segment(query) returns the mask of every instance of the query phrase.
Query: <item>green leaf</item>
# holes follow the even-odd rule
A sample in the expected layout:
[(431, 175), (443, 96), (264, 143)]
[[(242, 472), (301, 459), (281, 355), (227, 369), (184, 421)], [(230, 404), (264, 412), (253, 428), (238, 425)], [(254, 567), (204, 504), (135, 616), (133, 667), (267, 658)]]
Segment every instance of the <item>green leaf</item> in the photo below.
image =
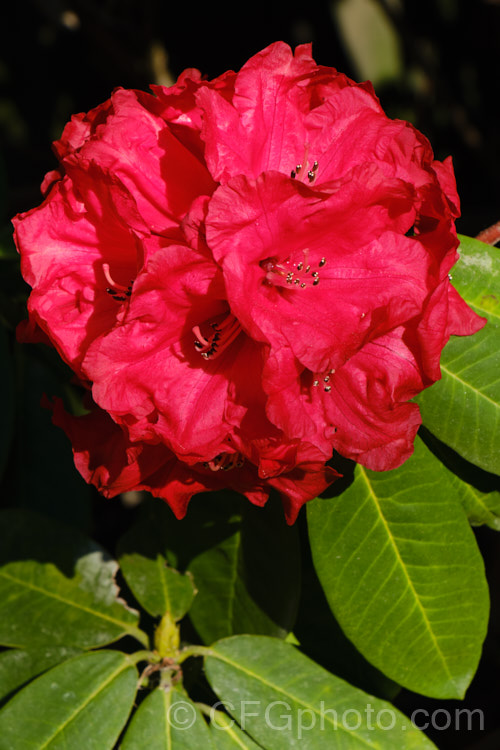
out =
[(307, 564), (303, 565), (302, 576), (302, 588), (297, 620), (294, 627), (294, 633), (300, 645), (301, 651), (332, 673), (353, 685), (378, 697), (391, 700), (397, 695), (401, 688), (369, 663), (346, 637), (335, 618), (328, 604), (311, 561), (307, 560)]
[(454, 286), (475, 312), (488, 319), (487, 325), (472, 337), (452, 337), (443, 352), (441, 359), (442, 379), (420, 394), (418, 400), (424, 425), (442, 441), (450, 446), (467, 460), (490, 472), (500, 474), (500, 374), (500, 250), (467, 237), (461, 237), (460, 253), (461, 257), (452, 272)]
[(485, 524), (495, 530), (500, 531), (500, 492), (483, 493), (475, 487), (462, 481), (458, 477), (454, 476), (451, 481), (457, 496), (460, 500), (469, 520), (472, 525), (480, 525)]
[(190, 611), (190, 617), (194, 626), (205, 643), (211, 643), (219, 638), (238, 633), (258, 633), (284, 637), (292, 628), (295, 620), (300, 589), (299, 544), (297, 527), (286, 526), (281, 503), (270, 500), (264, 508), (258, 508), (244, 500), (238, 528), (233, 534), (194, 558), (189, 564), (198, 592)]
[(185, 571), (194, 557), (231, 535), (239, 528), (241, 501), (241, 495), (231, 492), (223, 493), (204, 493), (196, 496), (190, 501), (186, 517), (178, 521), (166, 503), (154, 498), (146, 498), (138, 509), (139, 521), (137, 532), (133, 531), (130, 539), (125, 536), (118, 546), (122, 554), (137, 552), (146, 556), (146, 549), (148, 545), (155, 553), (159, 551), (168, 562), (171, 567), (179, 571)]
[(483, 564), (473, 533), (446, 477), (446, 470), (418, 440), (414, 456), (396, 471), (377, 473), (357, 467), (353, 484), (340, 496), (329, 500), (317, 499), (308, 504), (309, 533), (315, 568), (332, 611), (347, 636), (370, 662), (392, 679), (413, 691), (439, 698), (457, 698), (462, 697), (476, 669), (486, 631), (488, 614), (488, 593)]
[(244, 636), (232, 636), (213, 645), (211, 656), (206, 657), (206, 673), (211, 686), (226, 708), (246, 732), (263, 747), (273, 750), (287, 750), (294, 747), (303, 750), (320, 750), (334, 747), (349, 750), (373, 748), (388, 750), (429, 750), (435, 746), (411, 724), (410, 720), (389, 704), (360, 691), (320, 667), (288, 643), (264, 636)]
[(0, 418), (0, 481), (1, 481), (8, 459), (12, 437), (14, 421), (14, 382), (12, 364), (12, 360), (9, 348), (9, 342), (7, 332), (0, 323), (0, 392), (2, 395), (2, 414)]
[(211, 719), (210, 730), (213, 740), (214, 746), (219, 750), (260, 750), (262, 746), (258, 745), (245, 733), (240, 729), (235, 720), (231, 718), (225, 713), (215, 710), (211, 710)]
[(189, 750), (215, 750), (207, 725), (200, 711), (188, 697), (183, 690), (177, 687), (156, 688), (144, 701), (135, 714), (121, 744), (121, 750)]
[(168, 507), (157, 500), (145, 504), (141, 526), (135, 538), (125, 539), (120, 549), (122, 554), (136, 550), (147, 557), (146, 547), (148, 542), (152, 551), (150, 562), (160, 553), (175, 569), (192, 572), (197, 593), (189, 612), (189, 616), (202, 639), (208, 644), (218, 638), (238, 632), (257, 632), (283, 636), (293, 627), (300, 589), (300, 573), (298, 528), (287, 526), (281, 504), (276, 498), (271, 498), (265, 508), (258, 508), (236, 493), (228, 492), (201, 494), (191, 500), (186, 517), (181, 521), (176, 520)]
[(0, 513), (0, 644), (29, 649), (63, 646), (85, 649), (102, 646), (129, 634), (147, 646), (146, 636), (138, 627), (138, 614), (128, 608), (123, 601), (118, 599), (118, 590), (114, 578), (118, 566), (102, 548), (73, 529), (29, 511), (9, 509)]
[(400, 40), (397, 30), (383, 5), (375, 0), (340, 0), (331, 4), (332, 13), (338, 27), (342, 41), (356, 70), (358, 79), (371, 81), (376, 88), (384, 84), (394, 82), (403, 74), (403, 59)]
[(81, 750), (112, 750), (131, 710), (136, 693), (137, 671), (125, 655), (114, 651), (101, 651), (78, 656), (54, 668), (31, 683), (17, 694), (0, 712), (0, 750)]
[(179, 620), (188, 612), (196, 592), (191, 574), (182, 574), (168, 566), (165, 541), (156, 528), (152, 527), (151, 520), (147, 519), (131, 527), (118, 544), (118, 558), (121, 570), (128, 585), (139, 603), (153, 616), (162, 616), (168, 612), (174, 620)]
[(474, 525), (486, 524), (495, 530), (500, 530), (500, 476), (485, 471), (467, 461), (448, 446), (441, 442), (425, 428), (421, 428), (419, 434), (430, 449), (449, 470), (448, 477), (466, 513), (470, 523)]
[(47, 648), (30, 651), (17, 649), (8, 650), (0, 653), (0, 700), (4, 698), (34, 677), (79, 653), (76, 649), (61, 647)]

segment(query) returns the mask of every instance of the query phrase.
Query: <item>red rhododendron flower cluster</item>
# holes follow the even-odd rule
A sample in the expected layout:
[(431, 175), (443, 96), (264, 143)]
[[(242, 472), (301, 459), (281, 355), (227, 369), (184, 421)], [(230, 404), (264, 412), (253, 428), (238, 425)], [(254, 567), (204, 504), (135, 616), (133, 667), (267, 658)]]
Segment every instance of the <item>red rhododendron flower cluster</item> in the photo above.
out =
[(53, 418), (71, 436), (78, 470), (107, 496), (142, 487), (167, 500), (180, 518), (193, 492), (233, 487), (261, 506), (273, 487), (281, 493), (289, 523), (304, 502), (323, 491), (337, 475), (326, 463), (334, 451), (376, 470), (394, 469), (410, 456), (420, 419), (418, 406), (409, 400), (440, 377), (439, 358), (450, 334), (470, 335), (483, 325), (450, 284), (448, 273), (458, 257), (454, 221), (460, 211), (451, 161), (436, 162), (428, 141), (408, 123), (386, 117), (369, 83), (357, 84), (331, 68), (316, 65), (307, 44), (295, 50), (277, 42), (249, 60), (239, 73), (229, 72), (209, 82), (195, 70), (186, 70), (173, 87), (152, 86), (153, 94), (119, 89), (100, 107), (72, 118), (55, 147), (60, 169), (45, 176), (43, 205), (14, 219), (24, 278), (32, 287), (24, 339), (49, 341), (92, 393), (87, 416), (73, 417), (56, 401)]

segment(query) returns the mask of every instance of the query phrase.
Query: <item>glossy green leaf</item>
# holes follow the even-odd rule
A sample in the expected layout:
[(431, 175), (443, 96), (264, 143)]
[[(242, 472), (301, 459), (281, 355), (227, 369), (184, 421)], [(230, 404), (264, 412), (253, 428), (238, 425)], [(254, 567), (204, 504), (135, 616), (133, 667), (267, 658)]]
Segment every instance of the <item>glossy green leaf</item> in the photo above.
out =
[(302, 579), (301, 596), (297, 620), (294, 626), (294, 634), (298, 640), (302, 652), (329, 671), (353, 685), (378, 697), (392, 701), (401, 688), (369, 663), (348, 639), (335, 619), (326, 599), (311, 561), (307, 560), (302, 569)]
[(320, 750), (334, 747), (343, 750), (369, 749), (386, 750), (428, 750), (435, 747), (424, 735), (414, 728), (409, 720), (392, 706), (357, 689), (323, 669), (288, 643), (264, 636), (244, 636), (231, 637), (215, 644), (211, 649), (213, 655), (206, 657), (206, 673), (213, 690), (242, 728), (258, 743), (269, 750), (287, 750), (294, 747), (303, 750)]
[(462, 697), (477, 667), (488, 620), (488, 593), (482, 560), (471, 529), (442, 467), (421, 442), (417, 440), (414, 456), (396, 471), (377, 473), (357, 467), (353, 484), (340, 496), (329, 500), (317, 499), (308, 504), (309, 535), (315, 567), (329, 604), (344, 632), (366, 658), (393, 680), (416, 692), (439, 698)]
[(179, 571), (186, 571), (192, 559), (234, 533), (239, 527), (242, 499), (240, 494), (231, 492), (205, 493), (193, 497), (189, 504), (186, 517), (181, 520), (176, 519), (168, 504), (155, 498), (146, 498), (138, 510), (137, 532), (131, 532), (131, 539), (127, 539), (128, 534), (119, 542), (119, 550), (122, 554), (136, 552), (146, 556), (148, 545), (155, 553), (160, 552), (171, 567)]
[(64, 647), (47, 647), (30, 651), (19, 649), (12, 649), (0, 653), (0, 700), (1, 700), (36, 676), (77, 654), (78, 650)]
[(495, 530), (500, 531), (500, 476), (485, 471), (467, 461), (448, 446), (440, 441), (425, 428), (421, 428), (419, 434), (430, 449), (449, 470), (447, 480), (452, 484), (456, 494), (464, 509), (471, 524), (476, 525), (486, 524)]
[(221, 711), (211, 709), (210, 715), (211, 720), (210, 729), (214, 745), (219, 750), (260, 750), (261, 746), (256, 744), (249, 735), (242, 731), (234, 719)]
[(469, 461), (488, 471), (500, 474), (500, 250), (463, 236), (459, 250), (461, 257), (452, 272), (453, 284), (472, 309), (481, 316), (488, 319), (487, 325), (472, 337), (452, 337), (443, 352), (441, 359), (442, 379), (419, 395), (418, 400), (424, 425), (442, 441), (450, 446)]
[(485, 524), (497, 531), (500, 531), (500, 492), (483, 493), (475, 487), (462, 481), (457, 477), (452, 477), (451, 481), (454, 487), (457, 496), (460, 500), (469, 520), (472, 525), (480, 525)]
[(17, 694), (0, 712), (0, 750), (112, 750), (133, 706), (138, 678), (137, 671), (125, 655), (114, 651), (99, 651), (78, 656), (54, 668), (31, 683)]
[(190, 617), (197, 631), (206, 644), (219, 638), (238, 633), (259, 633), (283, 637), (292, 629), (296, 614), (300, 589), (299, 546), (297, 527), (286, 526), (281, 503), (271, 501), (263, 508), (257, 508), (244, 500), (237, 530), (233, 534), (194, 558), (188, 566), (193, 575), (198, 592), (190, 612)]
[[(157, 500), (145, 504), (137, 539), (127, 541), (120, 547), (122, 554), (135, 547), (146, 557), (148, 540), (152, 550), (150, 562), (160, 553), (175, 569), (192, 572), (197, 593), (188, 614), (205, 644), (237, 632), (257, 632), (283, 636), (292, 628), (295, 619), (300, 589), (300, 552), (297, 527), (287, 527), (281, 504), (275, 497), (263, 508), (257, 508), (237, 493), (229, 492), (200, 494), (191, 500), (186, 517), (180, 521), (176, 520), (168, 507)], [(143, 541), (137, 543), (140, 535)]]
[(190, 608), (195, 594), (195, 587), (190, 573), (182, 574), (169, 566), (166, 556), (166, 542), (147, 518), (131, 528), (118, 544), (118, 558), (122, 572), (137, 601), (153, 616), (162, 616), (168, 611), (174, 620), (180, 620)]
[(121, 750), (179, 750), (214, 750), (217, 746), (213, 744), (207, 724), (198, 708), (178, 686), (168, 688), (157, 688), (144, 700), (135, 714), (121, 744)]
[(0, 392), (2, 395), (2, 413), (0, 417), (0, 481), (1, 481), (8, 459), (12, 437), (14, 421), (14, 382), (12, 360), (9, 348), (9, 342), (7, 332), (0, 323)]
[(27, 649), (61, 646), (85, 649), (101, 646), (128, 634), (147, 644), (146, 636), (138, 627), (138, 614), (119, 599), (119, 592), (114, 579), (118, 564), (101, 548), (75, 530), (32, 512), (19, 510), (6, 510), (0, 513), (0, 644)]

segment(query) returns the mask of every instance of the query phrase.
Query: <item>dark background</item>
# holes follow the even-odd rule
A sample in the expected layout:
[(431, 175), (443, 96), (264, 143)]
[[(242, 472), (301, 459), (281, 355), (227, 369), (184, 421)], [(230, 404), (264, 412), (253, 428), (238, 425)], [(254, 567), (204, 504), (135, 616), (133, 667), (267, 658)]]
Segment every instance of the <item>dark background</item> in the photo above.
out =
[[(340, 0), (257, 2), (238, 4), (171, 2), (152, 0), (10, 0), (0, 12), (0, 224), (6, 237), (9, 217), (40, 203), (39, 186), (45, 172), (56, 165), (49, 146), (73, 113), (89, 110), (106, 99), (115, 86), (145, 89), (153, 82), (169, 84), (185, 67), (197, 67), (210, 78), (240, 66), (253, 54), (279, 38), (293, 45), (312, 40), (316, 62), (338, 68), (355, 79), (372, 78), (385, 110), (392, 116), (411, 120), (431, 141), (438, 159), (452, 153), (463, 207), (458, 230), (472, 236), (500, 219), (499, 55), (500, 41), (500, 0)], [(467, 748), (471, 750), (498, 750), (500, 746), (500, 643), (497, 587), (492, 584), (493, 608), (490, 632), (480, 669), (470, 689), (465, 706), (485, 711), (485, 730), (478, 732), (454, 731), (428, 733), (439, 748)], [(499, 581), (500, 555), (495, 533), (485, 529), (478, 533), (491, 581)], [(444, 707), (453, 710), (462, 704), (432, 701), (403, 692), (397, 703), (406, 711)], [(107, 504), (106, 521), (112, 528), (115, 511)], [(12, 329), (17, 313), (2, 314)], [(388, 48), (396, 50), (385, 63)], [(377, 21), (365, 23), (368, 13)]]
[[(86, 111), (105, 100), (115, 86), (145, 89), (168, 72), (175, 78), (185, 67), (197, 67), (209, 77), (240, 67), (252, 54), (280, 38), (293, 45), (312, 40), (315, 58), (321, 64), (334, 66), (356, 79), (371, 75), (385, 109), (392, 116), (409, 119), (430, 138), (438, 158), (453, 154), (463, 211), (458, 230), (473, 235), (500, 218), (500, 141), (498, 137), (499, 91), (500, 3), (496, 0), (358, 0), (253, 2), (240, 4), (173, 2), (150, 0), (11, 0), (0, 13), (0, 136), (2, 140), (8, 192), (7, 214), (25, 210), (38, 202), (38, 186), (45, 171), (54, 166), (49, 147), (73, 112)], [(380, 51), (387, 45), (387, 35), (398, 37), (400, 63), (381, 76), (377, 74), (377, 52), (368, 55), (368, 67), (359, 63), (373, 42), (362, 29), (365, 4), (379, 7), (380, 29), (371, 27)], [(351, 6), (350, 24), (359, 27), (358, 38), (348, 40), (337, 10)]]

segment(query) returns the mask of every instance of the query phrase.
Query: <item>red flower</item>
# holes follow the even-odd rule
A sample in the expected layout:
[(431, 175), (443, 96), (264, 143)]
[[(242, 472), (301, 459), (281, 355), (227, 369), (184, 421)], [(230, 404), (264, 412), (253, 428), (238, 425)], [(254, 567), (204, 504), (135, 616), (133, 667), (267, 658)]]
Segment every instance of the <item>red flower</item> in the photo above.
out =
[[(110, 100), (88, 114), (74, 117), (54, 147), (61, 166), (44, 179), (45, 203), (14, 220), (24, 276), (32, 288), (26, 337), (49, 339), (82, 380), (90, 384), (95, 405), (89, 415), (76, 421), (56, 406), (55, 417), (72, 438), (79, 471), (108, 494), (141, 486), (166, 499), (180, 516), (193, 492), (224, 486), (236, 488), (260, 505), (273, 485), (283, 494), (288, 519), (293, 521), (301, 504), (323, 490), (336, 474), (324, 467), (334, 450), (379, 471), (397, 467), (411, 454), (420, 419), (418, 406), (408, 401), (440, 377), (439, 358), (450, 334), (468, 335), (484, 325), (452, 288), (447, 273), (458, 258), (454, 221), (459, 211), (451, 161), (435, 162), (428, 141), (409, 124), (387, 118), (369, 84), (356, 84), (333, 69), (315, 65), (307, 44), (292, 51), (278, 42), (252, 58), (237, 75), (230, 72), (213, 81), (203, 81), (197, 71), (186, 71), (173, 88), (153, 87), (154, 95), (117, 89)], [(92, 437), (101, 424), (106, 439), (97, 445)]]
[(56, 399), (52, 407), (48, 401), (43, 405), (53, 409), (53, 422), (65, 430), (72, 443), (76, 467), (87, 482), (94, 484), (105, 497), (112, 497), (130, 490), (145, 490), (166, 500), (180, 519), (185, 515), (190, 498), (196, 493), (231, 488), (243, 494), (256, 505), (264, 506), (273, 487), (281, 496), (287, 521), (293, 524), (303, 503), (319, 494), (339, 475), (327, 465), (316, 450), (307, 444), (281, 445), (276, 441), (264, 441), (255, 454), (257, 466), (236, 451), (222, 453), (209, 462), (202, 462), (189, 466), (182, 462), (162, 443), (152, 445), (145, 442), (132, 443), (127, 436), (105, 411), (89, 403), (90, 413), (76, 418), (66, 413), (60, 399)]

